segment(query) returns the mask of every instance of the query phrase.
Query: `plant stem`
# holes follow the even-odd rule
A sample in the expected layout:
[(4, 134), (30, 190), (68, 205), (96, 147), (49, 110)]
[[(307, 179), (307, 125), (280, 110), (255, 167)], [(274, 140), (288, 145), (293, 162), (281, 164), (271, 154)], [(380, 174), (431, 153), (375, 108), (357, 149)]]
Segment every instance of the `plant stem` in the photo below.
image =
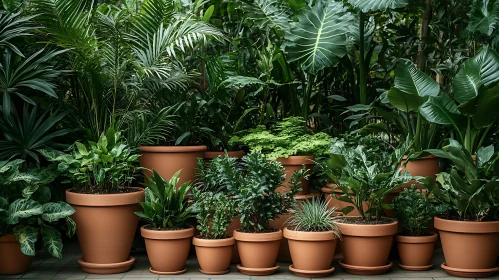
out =
[(360, 103), (363, 104), (367, 104), (367, 82), (366, 78), (365, 59), (364, 39), (365, 33), (365, 28), (364, 24), (365, 20), (365, 14), (361, 11), (359, 11), (359, 32), (360, 36), (359, 41), (359, 60), (360, 60), (359, 64), (360, 88)]

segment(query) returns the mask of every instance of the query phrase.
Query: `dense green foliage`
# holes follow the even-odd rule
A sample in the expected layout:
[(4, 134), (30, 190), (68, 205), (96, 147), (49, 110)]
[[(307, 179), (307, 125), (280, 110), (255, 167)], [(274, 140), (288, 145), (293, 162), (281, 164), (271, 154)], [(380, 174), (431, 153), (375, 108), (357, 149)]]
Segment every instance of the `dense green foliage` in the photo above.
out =
[(201, 238), (214, 239), (222, 239), (227, 237), (227, 228), (230, 224), (235, 213), (236, 201), (223, 193), (218, 193), (201, 191), (198, 189), (194, 189), (193, 194), (194, 205), (193, 205), (197, 220), (197, 229), (199, 230)]
[(198, 188), (206, 192), (223, 193), (228, 196), (232, 196), (236, 194), (241, 180), (241, 170), (236, 158), (232, 158), (228, 156), (223, 157), (218, 157), (206, 162), (200, 158), (198, 160), (197, 172), (198, 180), (196, 184)]
[(287, 221), (287, 223), (292, 230), (299, 231), (315, 232), (332, 231), (339, 237), (341, 236), (340, 229), (336, 223), (334, 215), (337, 208), (335, 207), (329, 208), (327, 201), (322, 201), (315, 199), (309, 200), (305, 200), (299, 203), (295, 208), (290, 211), (292, 215)]

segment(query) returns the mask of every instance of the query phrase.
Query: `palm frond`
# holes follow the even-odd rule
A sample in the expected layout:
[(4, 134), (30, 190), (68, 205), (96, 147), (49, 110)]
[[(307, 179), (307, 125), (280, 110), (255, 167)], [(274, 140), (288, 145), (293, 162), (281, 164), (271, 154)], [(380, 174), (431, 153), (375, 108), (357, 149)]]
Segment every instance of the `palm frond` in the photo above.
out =
[(176, 116), (173, 114), (174, 108), (172, 107), (168, 107), (160, 110), (159, 112), (155, 113), (148, 111), (136, 111), (127, 115), (126, 118), (128, 121), (125, 125), (124, 135), (127, 140), (130, 147), (138, 147), (142, 145), (154, 145), (161, 141), (165, 141), (167, 139), (167, 135), (171, 132), (174, 126), (174, 120)]
[(24, 57), (23, 53), (13, 44), (10, 42), (15, 38), (32, 35), (31, 31), (35, 30), (37, 27), (33, 25), (32, 20), (35, 16), (25, 17), (21, 16), (21, 12), (17, 13), (12, 13), (0, 12), (0, 48), (8, 48), (20, 56)]

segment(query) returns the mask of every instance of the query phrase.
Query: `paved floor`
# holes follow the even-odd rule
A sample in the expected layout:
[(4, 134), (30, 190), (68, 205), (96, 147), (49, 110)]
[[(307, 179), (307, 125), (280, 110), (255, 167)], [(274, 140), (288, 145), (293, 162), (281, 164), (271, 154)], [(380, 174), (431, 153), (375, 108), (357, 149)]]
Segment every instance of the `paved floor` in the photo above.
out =
[[(137, 279), (141, 280), (158, 279), (183, 279), (181, 280), (209, 279), (304, 279), (294, 276), (288, 269), (289, 264), (281, 263), (279, 271), (274, 275), (267, 277), (251, 277), (240, 274), (235, 266), (231, 266), (231, 272), (225, 275), (213, 277), (201, 274), (198, 270), (198, 265), (194, 255), (188, 260), (186, 273), (178, 276), (159, 276), (149, 272), (149, 263), (145, 252), (133, 253), (136, 261), (131, 270), (125, 273), (109, 275), (98, 275), (85, 273), (80, 270), (77, 260), (80, 256), (78, 245), (73, 242), (65, 246), (64, 255), (61, 261), (51, 258), (46, 254), (42, 252), (38, 254), (29, 272), (22, 275), (5, 276), (0, 275), (0, 279), (110, 279)], [(330, 277), (322, 279), (347, 279), (351, 280), (358, 279), (408, 280), (429, 279), (441, 280), (458, 279), (463, 279), (451, 277), (444, 272), (439, 266), (443, 261), (443, 255), (438, 248), (434, 258), (434, 269), (422, 272), (410, 272), (399, 269), (396, 265), (387, 273), (379, 276), (358, 276), (349, 274), (343, 271), (339, 265), (335, 264), (336, 269)], [(499, 275), (497, 275), (488, 279), (499, 279)]]

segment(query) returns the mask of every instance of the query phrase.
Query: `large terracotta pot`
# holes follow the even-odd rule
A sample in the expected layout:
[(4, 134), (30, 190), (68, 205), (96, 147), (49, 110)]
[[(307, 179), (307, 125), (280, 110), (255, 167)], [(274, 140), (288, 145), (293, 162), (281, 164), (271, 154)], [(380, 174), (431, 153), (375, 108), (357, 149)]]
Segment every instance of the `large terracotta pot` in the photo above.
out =
[(141, 167), (145, 168), (144, 173), (150, 177), (153, 173), (149, 170), (155, 170), (166, 180), (170, 180), (176, 172), (180, 170), (178, 186), (185, 182), (189, 181), (194, 182), (196, 173), (197, 162), (197, 158), (204, 158), (204, 153), (208, 148), (205, 146), (140, 146), (140, 150), (142, 154), (139, 159)]
[[(409, 161), (406, 165), (401, 171), (408, 171), (411, 176), (418, 176), (427, 177), (429, 176), (435, 179), (437, 174), (441, 172), (441, 169), (439, 165), (440, 158), (433, 155), (430, 155), (425, 157), (417, 159), (413, 161)], [(411, 188), (412, 184), (416, 184), (416, 180), (412, 180), (404, 185), (399, 189), (407, 188)], [(408, 156), (404, 156), (403, 158), (404, 164), (406, 161)]]
[(416, 271), (429, 270), (432, 266), (432, 259), (436, 241), (438, 240), (438, 236), (435, 232), (428, 236), (407, 236), (397, 235), (395, 238), (397, 242), (397, 246), (399, 255), (401, 262), (400, 267), (405, 270)]
[(147, 225), (141, 227), (141, 235), (145, 238), (146, 249), (149, 261), (151, 265), (150, 271), (155, 274), (168, 275), (175, 275), (184, 273), (186, 270), (185, 265), (189, 254), (192, 238), (194, 235), (194, 227), (190, 226), (189, 228), (180, 230), (153, 230), (147, 229)]
[[(392, 265), (388, 260), (390, 251), (393, 241), (393, 237), (398, 231), (398, 222), (394, 222), (387, 224), (367, 225), (369, 224), (351, 224), (338, 222), (342, 235), (341, 245), (344, 258), (340, 263), (347, 272), (359, 275), (374, 275), (386, 272)], [(355, 218), (349, 217), (345, 219)]]
[(476, 222), (448, 220), (435, 217), (434, 220), (435, 226), (439, 231), (442, 246), (446, 263), (441, 266), (448, 273), (453, 276), (477, 278), (487, 277), (492, 275), (499, 271), (499, 269), (496, 265), (496, 259), (499, 252), (499, 221), (487, 222)]
[(193, 240), (193, 244), (195, 247), (197, 257), (200, 267), (200, 271), (205, 274), (214, 275), (219, 275), (228, 273), (230, 271), (229, 267), (231, 262), (233, 250), (235, 243), (235, 239), (232, 237), (224, 239), (202, 239), (194, 236)]
[[(239, 229), (241, 226), (240, 219), (239, 215), (238, 217), (233, 217), (230, 225), (227, 227), (226, 232), (229, 237), (232, 237), (235, 230)], [(231, 263), (234, 264), (240, 263), (240, 259), (236, 244), (233, 245), (233, 250)]]
[[(284, 181), (282, 186), (277, 190), (282, 193), (289, 191), (289, 183), (293, 173), (295, 171), (302, 169), (303, 165), (305, 165), (307, 169), (312, 170), (315, 164), (313, 156), (290, 156), (287, 158), (277, 158), (276, 160), (281, 163), (284, 168), (284, 172), (286, 177)], [(308, 188), (309, 184), (308, 180), (302, 180), (302, 183), (298, 186), (303, 190), (296, 194), (308, 194), (309, 190)]]
[[(207, 160), (211, 160), (220, 156), (223, 157), (225, 157), (225, 152), (217, 151), (208, 151), (204, 152), (204, 159)], [(227, 152), (228, 156), (232, 158), (242, 158), (244, 155), (244, 151), (240, 150), (241, 151), (231, 151)]]
[(241, 261), (241, 264), (237, 266), (241, 273), (253, 276), (261, 276), (273, 274), (279, 267), (276, 263), (278, 253), (281, 239), (283, 238), (281, 229), (275, 232), (265, 233), (247, 233), (236, 230), (233, 235), (236, 240), (236, 242)]
[(16, 240), (16, 236), (13, 234), (8, 234), (0, 237), (0, 275), (7, 275), (20, 274), (24, 273), (28, 271), (30, 267), (34, 257), (23, 254), (20, 247), (20, 243)]
[(144, 201), (145, 196), (144, 189), (128, 187), (136, 191), (117, 194), (84, 194), (76, 193), (71, 190), (66, 190), (66, 201), (74, 208), (75, 212), (72, 217), (76, 224), (76, 232), (82, 253), (83, 257), (78, 261), (84, 271), (89, 273), (102, 274), (120, 273), (129, 270), (135, 259), (129, 255), (138, 223), (138, 217), (133, 213), (140, 210), (139, 202)]
[(309, 232), (295, 231), (285, 228), (284, 231), (284, 237), (288, 239), (290, 251), (293, 263), (290, 267), (294, 274), (301, 277), (323, 277), (327, 276), (334, 271), (334, 267), (331, 266), (333, 259), (336, 246), (336, 236), (333, 231), (319, 232)]

